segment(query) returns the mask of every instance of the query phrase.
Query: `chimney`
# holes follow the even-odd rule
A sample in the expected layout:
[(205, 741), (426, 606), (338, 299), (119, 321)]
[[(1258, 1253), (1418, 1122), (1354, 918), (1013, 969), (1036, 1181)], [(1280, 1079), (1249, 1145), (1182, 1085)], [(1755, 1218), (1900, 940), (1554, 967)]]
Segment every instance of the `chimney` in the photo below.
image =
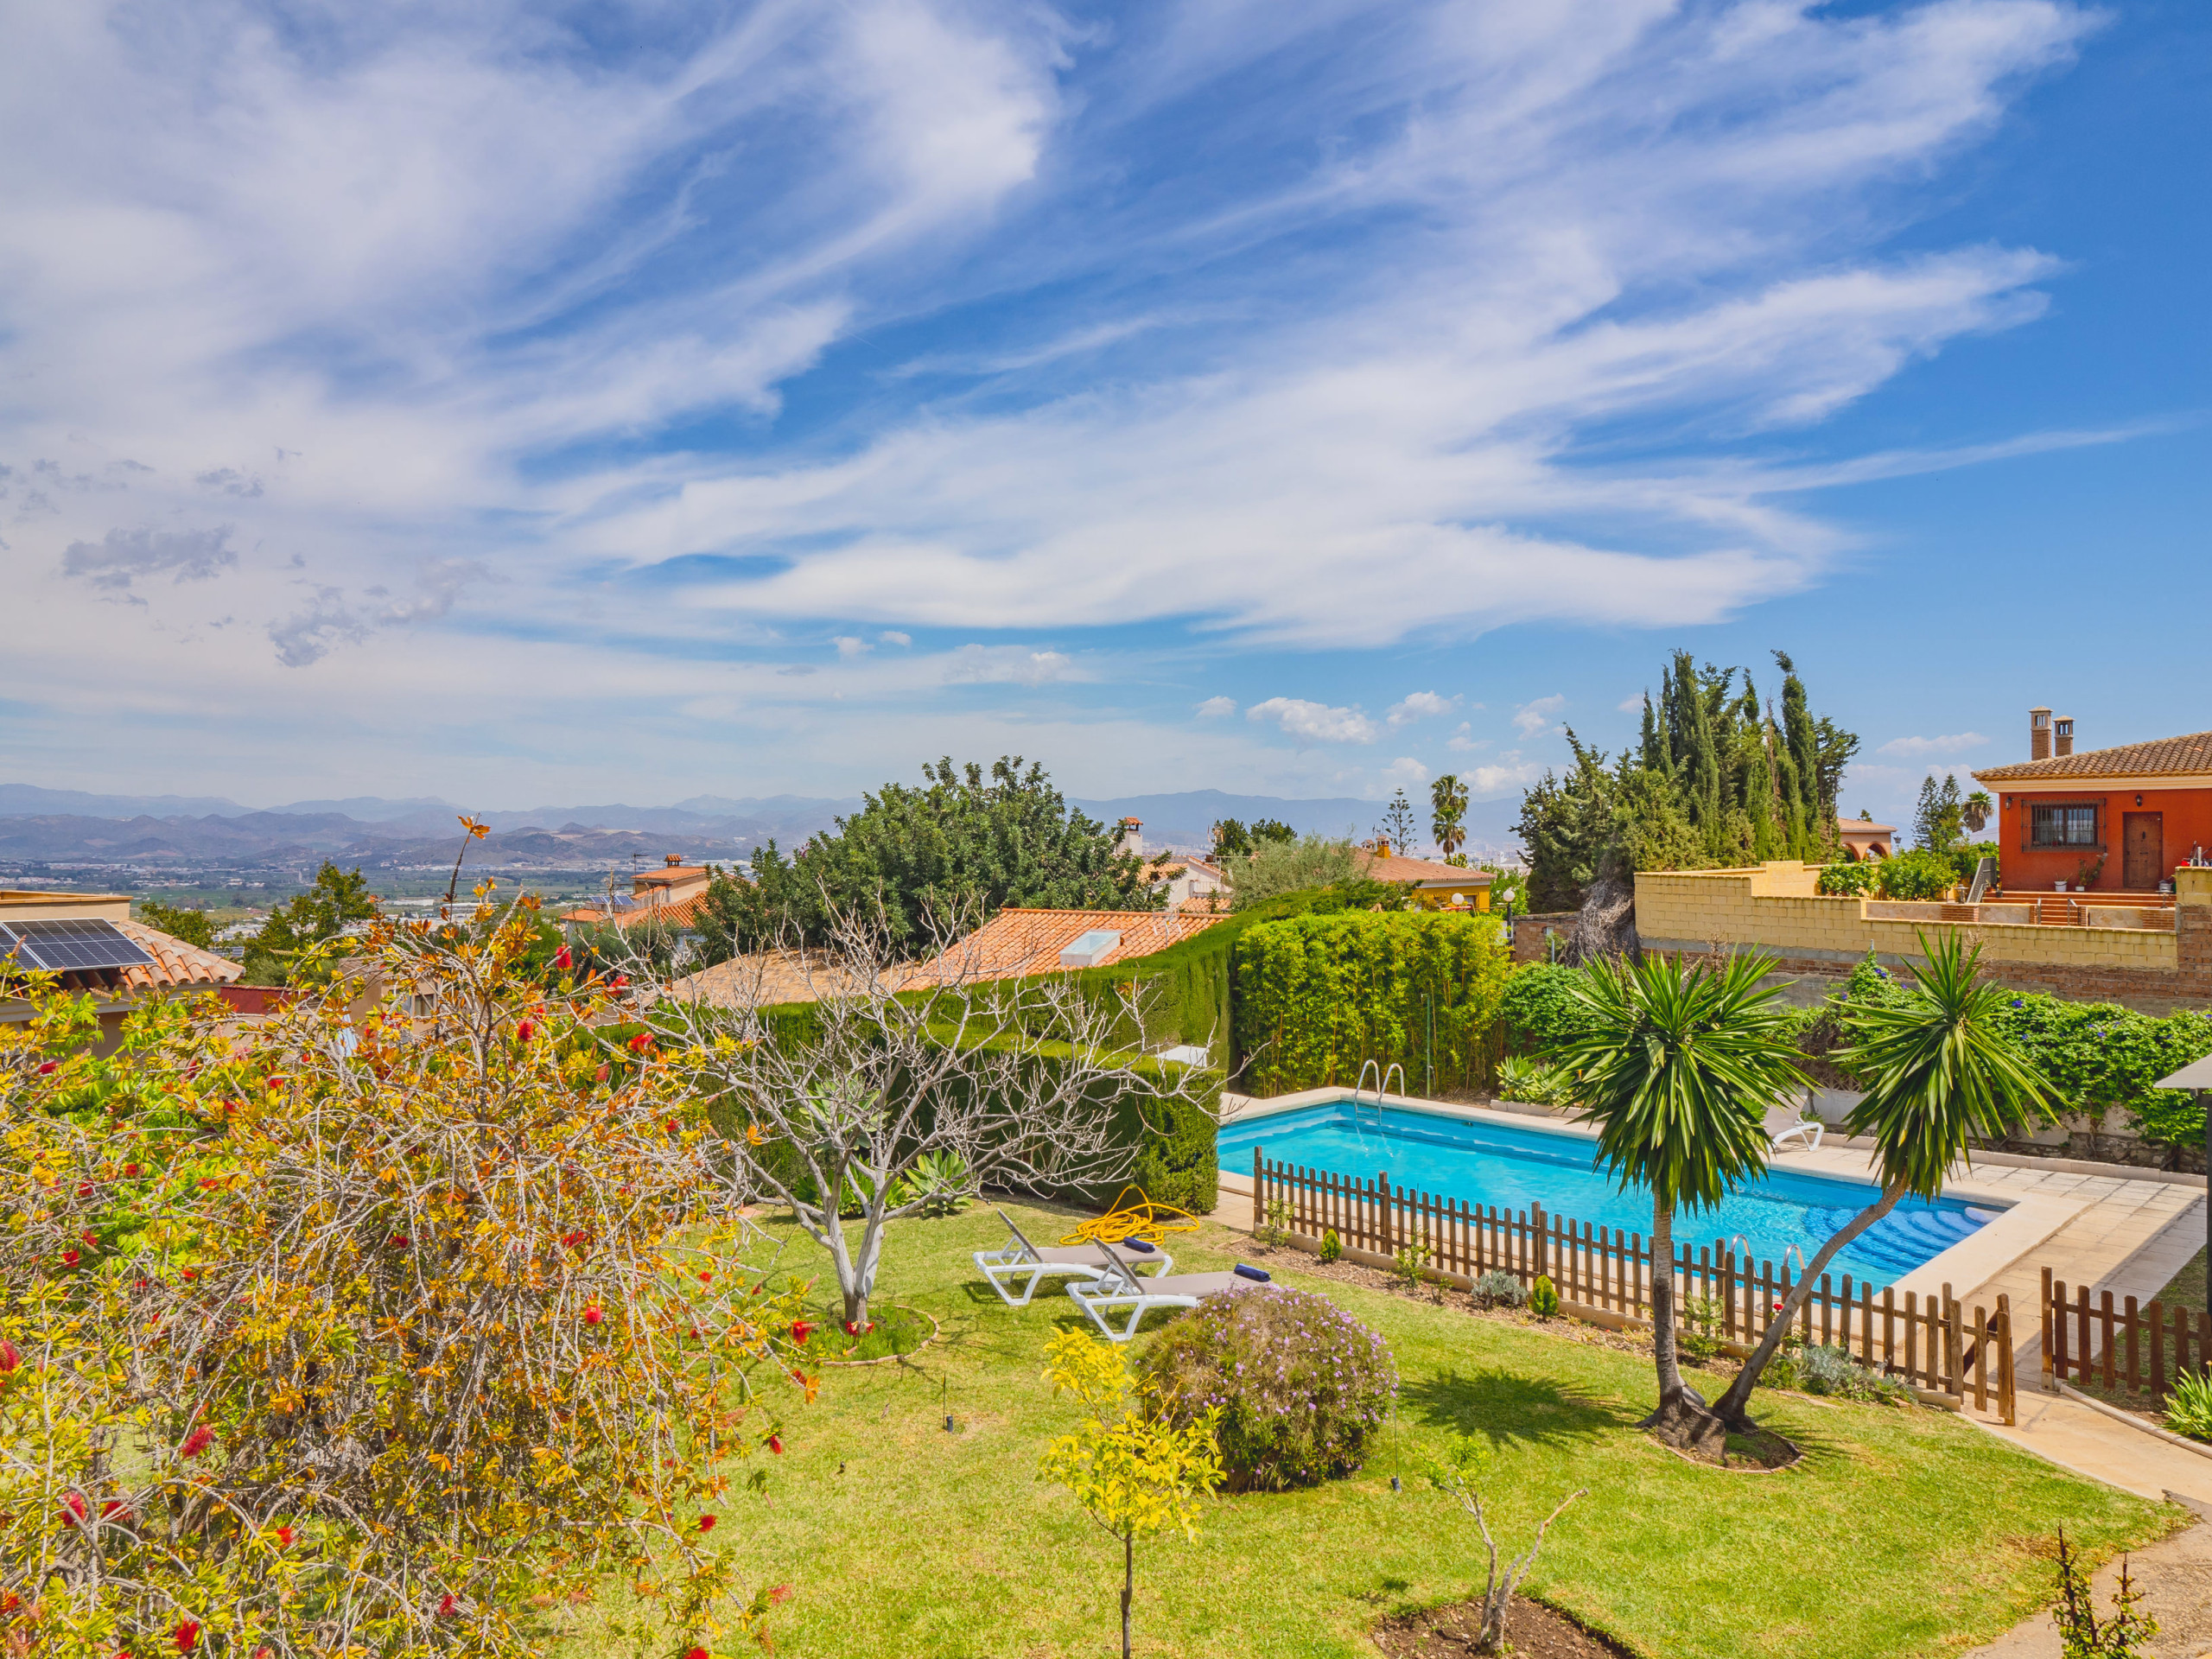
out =
[(2053, 722), (2055, 739), (2055, 754), (2061, 757), (2071, 755), (2074, 752), (2074, 722), (2072, 717), (2058, 717)]
[(2031, 709), (2031, 761), (2038, 761), (2050, 759), (2051, 753), (2050, 710), (2045, 707)]
[(664, 865), (669, 868), (676, 868), (681, 866), (683, 860), (683, 855), (679, 854), (670, 854), (664, 855)]

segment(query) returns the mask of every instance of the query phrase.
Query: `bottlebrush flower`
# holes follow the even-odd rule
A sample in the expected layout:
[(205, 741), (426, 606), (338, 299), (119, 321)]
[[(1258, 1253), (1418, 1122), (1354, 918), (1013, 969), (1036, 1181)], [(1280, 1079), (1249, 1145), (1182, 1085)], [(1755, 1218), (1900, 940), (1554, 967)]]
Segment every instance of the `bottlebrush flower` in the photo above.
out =
[(618, 991), (626, 988), (631, 983), (626, 975), (617, 973), (611, 982), (611, 988)]
[(582, 1314), (585, 1324), (596, 1326), (602, 1322), (603, 1315), (601, 1309), (595, 1304), (586, 1306)]
[(181, 1622), (174, 1628), (173, 1637), (177, 1651), (181, 1654), (190, 1654), (197, 1649), (201, 1626), (198, 1622), (188, 1619)]
[(61, 1253), (61, 1259), (65, 1266), (73, 1268), (78, 1265), (80, 1258), (79, 1251), (73, 1248), (64, 1249)]
[(212, 1430), (203, 1425), (192, 1430), (179, 1448), (180, 1455), (188, 1459), (195, 1458), (213, 1444), (215, 1437)]
[(848, 1320), (843, 1323), (842, 1328), (846, 1335), (856, 1337), (861, 1333), (857, 1322)]
[(713, 1274), (709, 1270), (701, 1270), (697, 1276), (702, 1285), (712, 1283)]
[(391, 1236), (389, 1242), (391, 1247), (397, 1249), (408, 1249), (411, 1243), (410, 1236), (404, 1233), (397, 1233)]
[(769, 1449), (773, 1454), (781, 1455), (784, 1449), (779, 1435), (771, 1434), (768, 1438), (766, 1443)]
[(702, 1533), (711, 1531), (715, 1524), (716, 1517), (711, 1514), (703, 1514), (698, 1519), (698, 1529)]
[(51, 1059), (41, 1064), (37, 1069), (37, 1075), (43, 1076), (51, 1075), (58, 1070), (59, 1063)]
[(516, 1036), (518, 1041), (527, 1043), (533, 1038), (536, 1027), (533, 1021), (527, 1019), (518, 1021), (516, 1029)]
[(134, 1517), (127, 1506), (118, 1500), (108, 1500), (102, 1504), (100, 1513), (102, 1520), (114, 1520), (119, 1524), (129, 1524)]
[(573, 956), (569, 946), (563, 944), (556, 952), (551, 963), (556, 970), (564, 971), (571, 970), (574, 966)]
[(791, 1330), (793, 1341), (802, 1344), (805, 1343), (814, 1326), (804, 1321), (793, 1322)]
[(92, 1184), (88, 1181), (79, 1182), (77, 1190), (77, 1196), (80, 1198), (88, 1198), (92, 1195), (94, 1189)]
[(140, 1178), (142, 1172), (141, 1166), (136, 1162), (128, 1162), (123, 1167), (122, 1174), (125, 1179), (135, 1179)]
[(652, 1039), (651, 1033), (646, 1032), (640, 1032), (629, 1040), (627, 1046), (632, 1052), (643, 1054), (652, 1046)]
[(272, 1535), (280, 1548), (288, 1549), (295, 1544), (296, 1535), (293, 1528), (289, 1525), (279, 1525), (273, 1529)]
[(683, 1659), (711, 1659), (711, 1656), (703, 1647), (695, 1646), (686, 1650)]
[(605, 1062), (598, 1066), (594, 1074), (594, 1081), (601, 1083), (607, 1082), (610, 1074), (610, 1065)]
[(86, 1521), (89, 1512), (87, 1503), (82, 1494), (73, 1491), (65, 1495), (60, 1506), (66, 1518), (69, 1521), (80, 1524)]
[(437, 1616), (441, 1618), (452, 1618), (457, 1616), (458, 1605), (457, 1599), (454, 1593), (447, 1592), (442, 1598), (437, 1608)]
[(18, 1369), (22, 1363), (22, 1354), (11, 1341), (0, 1338), (0, 1375), (11, 1372)]

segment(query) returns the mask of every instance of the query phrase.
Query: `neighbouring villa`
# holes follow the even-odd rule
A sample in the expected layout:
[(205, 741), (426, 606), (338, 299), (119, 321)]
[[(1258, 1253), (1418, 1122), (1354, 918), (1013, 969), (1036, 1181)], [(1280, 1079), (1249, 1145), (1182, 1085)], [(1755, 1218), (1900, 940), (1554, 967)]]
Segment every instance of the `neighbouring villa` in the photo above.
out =
[(2130, 896), (2143, 903), (2171, 893), (2177, 867), (2202, 863), (2212, 846), (2212, 731), (2098, 750), (2075, 752), (2073, 721), (2041, 708), (2031, 710), (2031, 759), (1975, 772), (1974, 779), (1999, 798), (1996, 824), (2001, 885), (2010, 893), (2068, 892)]
[(1840, 837), (1847, 853), (1854, 860), (1885, 859), (1891, 855), (1894, 847), (1894, 827), (1864, 818), (1839, 818), (1838, 824)]

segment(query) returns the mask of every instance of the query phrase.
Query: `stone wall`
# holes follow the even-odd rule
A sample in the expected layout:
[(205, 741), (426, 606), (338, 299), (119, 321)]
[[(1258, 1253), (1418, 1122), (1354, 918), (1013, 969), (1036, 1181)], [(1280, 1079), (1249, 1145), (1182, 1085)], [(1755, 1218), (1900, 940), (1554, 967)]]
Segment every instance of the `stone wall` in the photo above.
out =
[[(2212, 1005), (2212, 868), (2177, 871), (2173, 929), (2044, 925), (1997, 919), (1986, 910), (1978, 920), (1966, 906), (1900, 906), (1866, 899), (1821, 896), (1814, 892), (1817, 868), (1787, 861), (1736, 870), (1652, 873), (1637, 877), (1637, 924), (1645, 950), (1703, 953), (1714, 945), (1762, 945), (1779, 957), (1779, 970), (1820, 989), (1846, 976), (1870, 951), (1892, 967), (1923, 957), (1920, 934), (1950, 928), (1982, 946), (1986, 970), (2007, 985), (2082, 1001), (2108, 1001), (2154, 1014)], [(1533, 957), (1525, 957), (1516, 928), (1516, 959), (1543, 959), (1539, 927)]]
[(1513, 925), (1512, 960), (1516, 964), (1548, 960), (1552, 952), (1548, 939), (1555, 934), (1559, 949), (1563, 950), (1573, 934), (1579, 912), (1571, 912), (1541, 913), (1516, 917)]

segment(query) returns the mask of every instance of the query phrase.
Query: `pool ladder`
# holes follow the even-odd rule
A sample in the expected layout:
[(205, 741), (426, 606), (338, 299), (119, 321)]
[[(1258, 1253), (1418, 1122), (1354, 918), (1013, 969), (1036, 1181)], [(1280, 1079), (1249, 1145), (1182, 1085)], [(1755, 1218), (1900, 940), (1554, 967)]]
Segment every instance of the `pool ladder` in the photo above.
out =
[(1377, 1126), (1381, 1127), (1383, 1099), (1386, 1094), (1389, 1077), (1395, 1072), (1400, 1078), (1402, 1097), (1407, 1088), (1406, 1074), (1401, 1063), (1393, 1062), (1387, 1070), (1382, 1068), (1377, 1061), (1370, 1058), (1364, 1062), (1352, 1095), (1354, 1122), (1357, 1122), (1357, 1108), (1370, 1071), (1374, 1071), (1376, 1077), (1377, 1093), (1376, 1101)]

